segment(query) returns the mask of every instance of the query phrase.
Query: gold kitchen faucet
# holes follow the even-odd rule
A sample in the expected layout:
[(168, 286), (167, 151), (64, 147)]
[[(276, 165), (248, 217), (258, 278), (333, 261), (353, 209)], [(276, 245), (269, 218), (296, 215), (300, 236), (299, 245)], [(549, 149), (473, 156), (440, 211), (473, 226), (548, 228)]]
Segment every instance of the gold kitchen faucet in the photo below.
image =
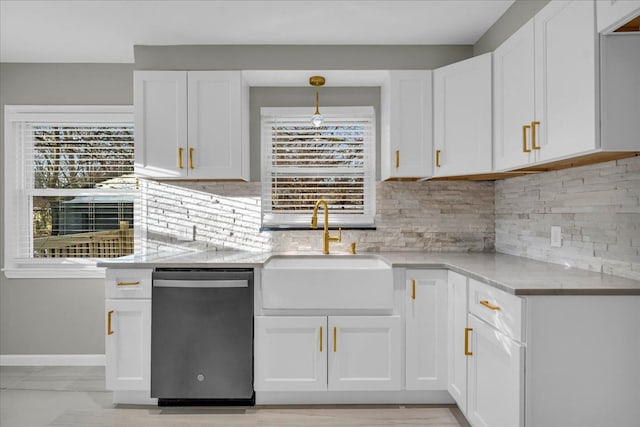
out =
[(315, 204), (311, 221), (311, 228), (317, 228), (317, 214), (319, 206), (322, 205), (324, 209), (324, 220), (323, 243), (323, 254), (329, 254), (329, 242), (341, 242), (341, 228), (339, 228), (339, 236), (331, 236), (329, 232), (328, 223), (329, 214), (328, 210), (328, 206), (325, 200), (319, 199)]

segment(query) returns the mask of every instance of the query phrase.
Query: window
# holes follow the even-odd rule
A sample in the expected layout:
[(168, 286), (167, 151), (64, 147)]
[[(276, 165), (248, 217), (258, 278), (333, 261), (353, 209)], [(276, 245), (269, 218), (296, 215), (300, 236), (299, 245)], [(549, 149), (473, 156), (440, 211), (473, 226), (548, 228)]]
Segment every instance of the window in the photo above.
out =
[(328, 203), (331, 226), (365, 227), (374, 225), (375, 205), (375, 116), (373, 107), (323, 107), (324, 124), (317, 129), (310, 124), (310, 113), (308, 108), (261, 108), (262, 138), (262, 227), (308, 227), (314, 205), (317, 200), (323, 199)]
[(27, 268), (73, 266), (74, 272), (80, 267), (93, 268), (95, 259), (117, 257), (133, 253), (134, 202), (137, 193), (134, 172), (134, 134), (131, 107), (40, 107), (6, 106), (5, 111), (5, 267), (11, 277), (22, 277), (11, 273)]

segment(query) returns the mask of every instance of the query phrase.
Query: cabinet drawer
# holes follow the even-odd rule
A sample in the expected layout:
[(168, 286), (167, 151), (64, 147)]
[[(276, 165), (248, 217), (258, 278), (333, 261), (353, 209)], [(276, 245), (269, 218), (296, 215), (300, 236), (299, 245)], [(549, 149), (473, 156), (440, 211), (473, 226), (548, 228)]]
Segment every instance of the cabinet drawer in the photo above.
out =
[(152, 269), (107, 269), (106, 276), (106, 298), (110, 299), (127, 298), (151, 298), (151, 285)]
[(478, 317), (484, 320), (508, 336), (519, 342), (525, 342), (523, 323), (524, 323), (523, 314), (523, 299), (490, 286), (473, 279), (469, 279), (469, 311)]

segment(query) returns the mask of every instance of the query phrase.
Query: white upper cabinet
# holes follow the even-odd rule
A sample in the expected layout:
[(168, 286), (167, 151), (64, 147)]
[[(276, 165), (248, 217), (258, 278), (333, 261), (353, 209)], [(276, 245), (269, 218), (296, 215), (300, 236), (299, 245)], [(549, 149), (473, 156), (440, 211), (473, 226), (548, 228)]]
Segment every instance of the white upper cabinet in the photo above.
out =
[(236, 71), (190, 71), (188, 75), (188, 115), (189, 177), (196, 179), (226, 179), (239, 178), (248, 180), (248, 146), (244, 143), (249, 140), (243, 134), (244, 127), (242, 120), (246, 119), (243, 113), (243, 90), (240, 73)]
[(588, 153), (600, 148), (598, 121), (597, 35), (595, 29), (595, 3), (591, 1), (559, 1), (552, 1), (494, 52), (494, 169), (498, 171), (516, 168), (539, 162), (546, 162)]
[[(597, 36), (594, 25), (595, 7), (593, 1), (575, 0), (573, 1), (553, 1), (539, 12), (534, 18), (535, 30), (535, 121), (532, 125), (532, 142), (539, 146), (539, 160), (544, 161), (572, 155), (595, 149), (599, 143), (597, 136), (596, 120), (597, 116)], [(539, 122), (537, 129), (533, 128)]]
[(597, 26), (598, 32), (606, 32), (614, 30), (634, 17), (640, 15), (640, 0), (596, 0), (597, 12)]
[(187, 74), (183, 71), (135, 71), (134, 76), (135, 165), (136, 174), (143, 177), (174, 178), (185, 178), (187, 174), (184, 159), (187, 142)]
[(533, 158), (530, 140), (530, 125), (534, 118), (534, 25), (532, 19), (522, 27), (494, 51), (494, 169), (501, 170), (525, 165), (531, 162)]
[(391, 70), (389, 74), (388, 82), (381, 87), (381, 180), (413, 178), (424, 178), (432, 176), (432, 72), (419, 70)]
[(433, 72), (434, 86), (433, 92), (434, 102), (434, 176), (451, 176), (492, 172), (492, 53), (482, 55), (440, 68)]
[(248, 88), (243, 85), (240, 71), (135, 71), (134, 76), (134, 100), (136, 135), (136, 172), (139, 176), (154, 178), (212, 179), (249, 179)]

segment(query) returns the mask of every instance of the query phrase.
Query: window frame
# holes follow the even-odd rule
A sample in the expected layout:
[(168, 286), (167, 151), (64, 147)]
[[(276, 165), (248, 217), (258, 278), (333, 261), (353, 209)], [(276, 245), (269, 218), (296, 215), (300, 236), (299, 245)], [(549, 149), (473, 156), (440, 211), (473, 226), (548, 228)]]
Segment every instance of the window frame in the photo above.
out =
[[(272, 188), (271, 177), (272, 164), (270, 152), (267, 148), (271, 146), (271, 139), (263, 121), (263, 117), (285, 116), (298, 117), (305, 114), (311, 116), (309, 108), (301, 107), (261, 107), (260, 112), (261, 148), (260, 152), (262, 185), (261, 192), (261, 230), (277, 231), (282, 230), (308, 229), (311, 213), (291, 214), (293, 213), (277, 214), (265, 209), (265, 202), (272, 200), (270, 193)], [(362, 221), (358, 220), (356, 215), (346, 216), (340, 219), (330, 215), (331, 228), (356, 229), (375, 229), (376, 203), (376, 114), (374, 106), (348, 106), (344, 107), (321, 107), (323, 116), (340, 115), (366, 116), (370, 123), (370, 138), (365, 141), (366, 160), (368, 164), (363, 168), (365, 182), (363, 190), (363, 197), (364, 203)], [(269, 221), (265, 222), (266, 215), (270, 217)], [(275, 222), (276, 218), (280, 218), (280, 222)]]
[[(105, 278), (105, 269), (97, 267), (98, 260), (94, 258), (24, 258), (19, 256), (19, 242), (23, 242), (32, 237), (33, 227), (29, 208), (30, 204), (25, 193), (25, 174), (26, 160), (21, 146), (17, 142), (16, 123), (28, 121), (49, 121), (53, 122), (72, 121), (77, 123), (86, 122), (95, 122), (134, 123), (133, 105), (106, 106), (102, 105), (63, 106), (55, 105), (5, 105), (4, 120), (3, 162), (4, 166), (4, 203), (3, 234), (4, 264), (2, 270), (7, 278)], [(134, 220), (134, 241), (139, 242), (140, 230)], [(25, 230), (30, 230), (25, 238)]]

